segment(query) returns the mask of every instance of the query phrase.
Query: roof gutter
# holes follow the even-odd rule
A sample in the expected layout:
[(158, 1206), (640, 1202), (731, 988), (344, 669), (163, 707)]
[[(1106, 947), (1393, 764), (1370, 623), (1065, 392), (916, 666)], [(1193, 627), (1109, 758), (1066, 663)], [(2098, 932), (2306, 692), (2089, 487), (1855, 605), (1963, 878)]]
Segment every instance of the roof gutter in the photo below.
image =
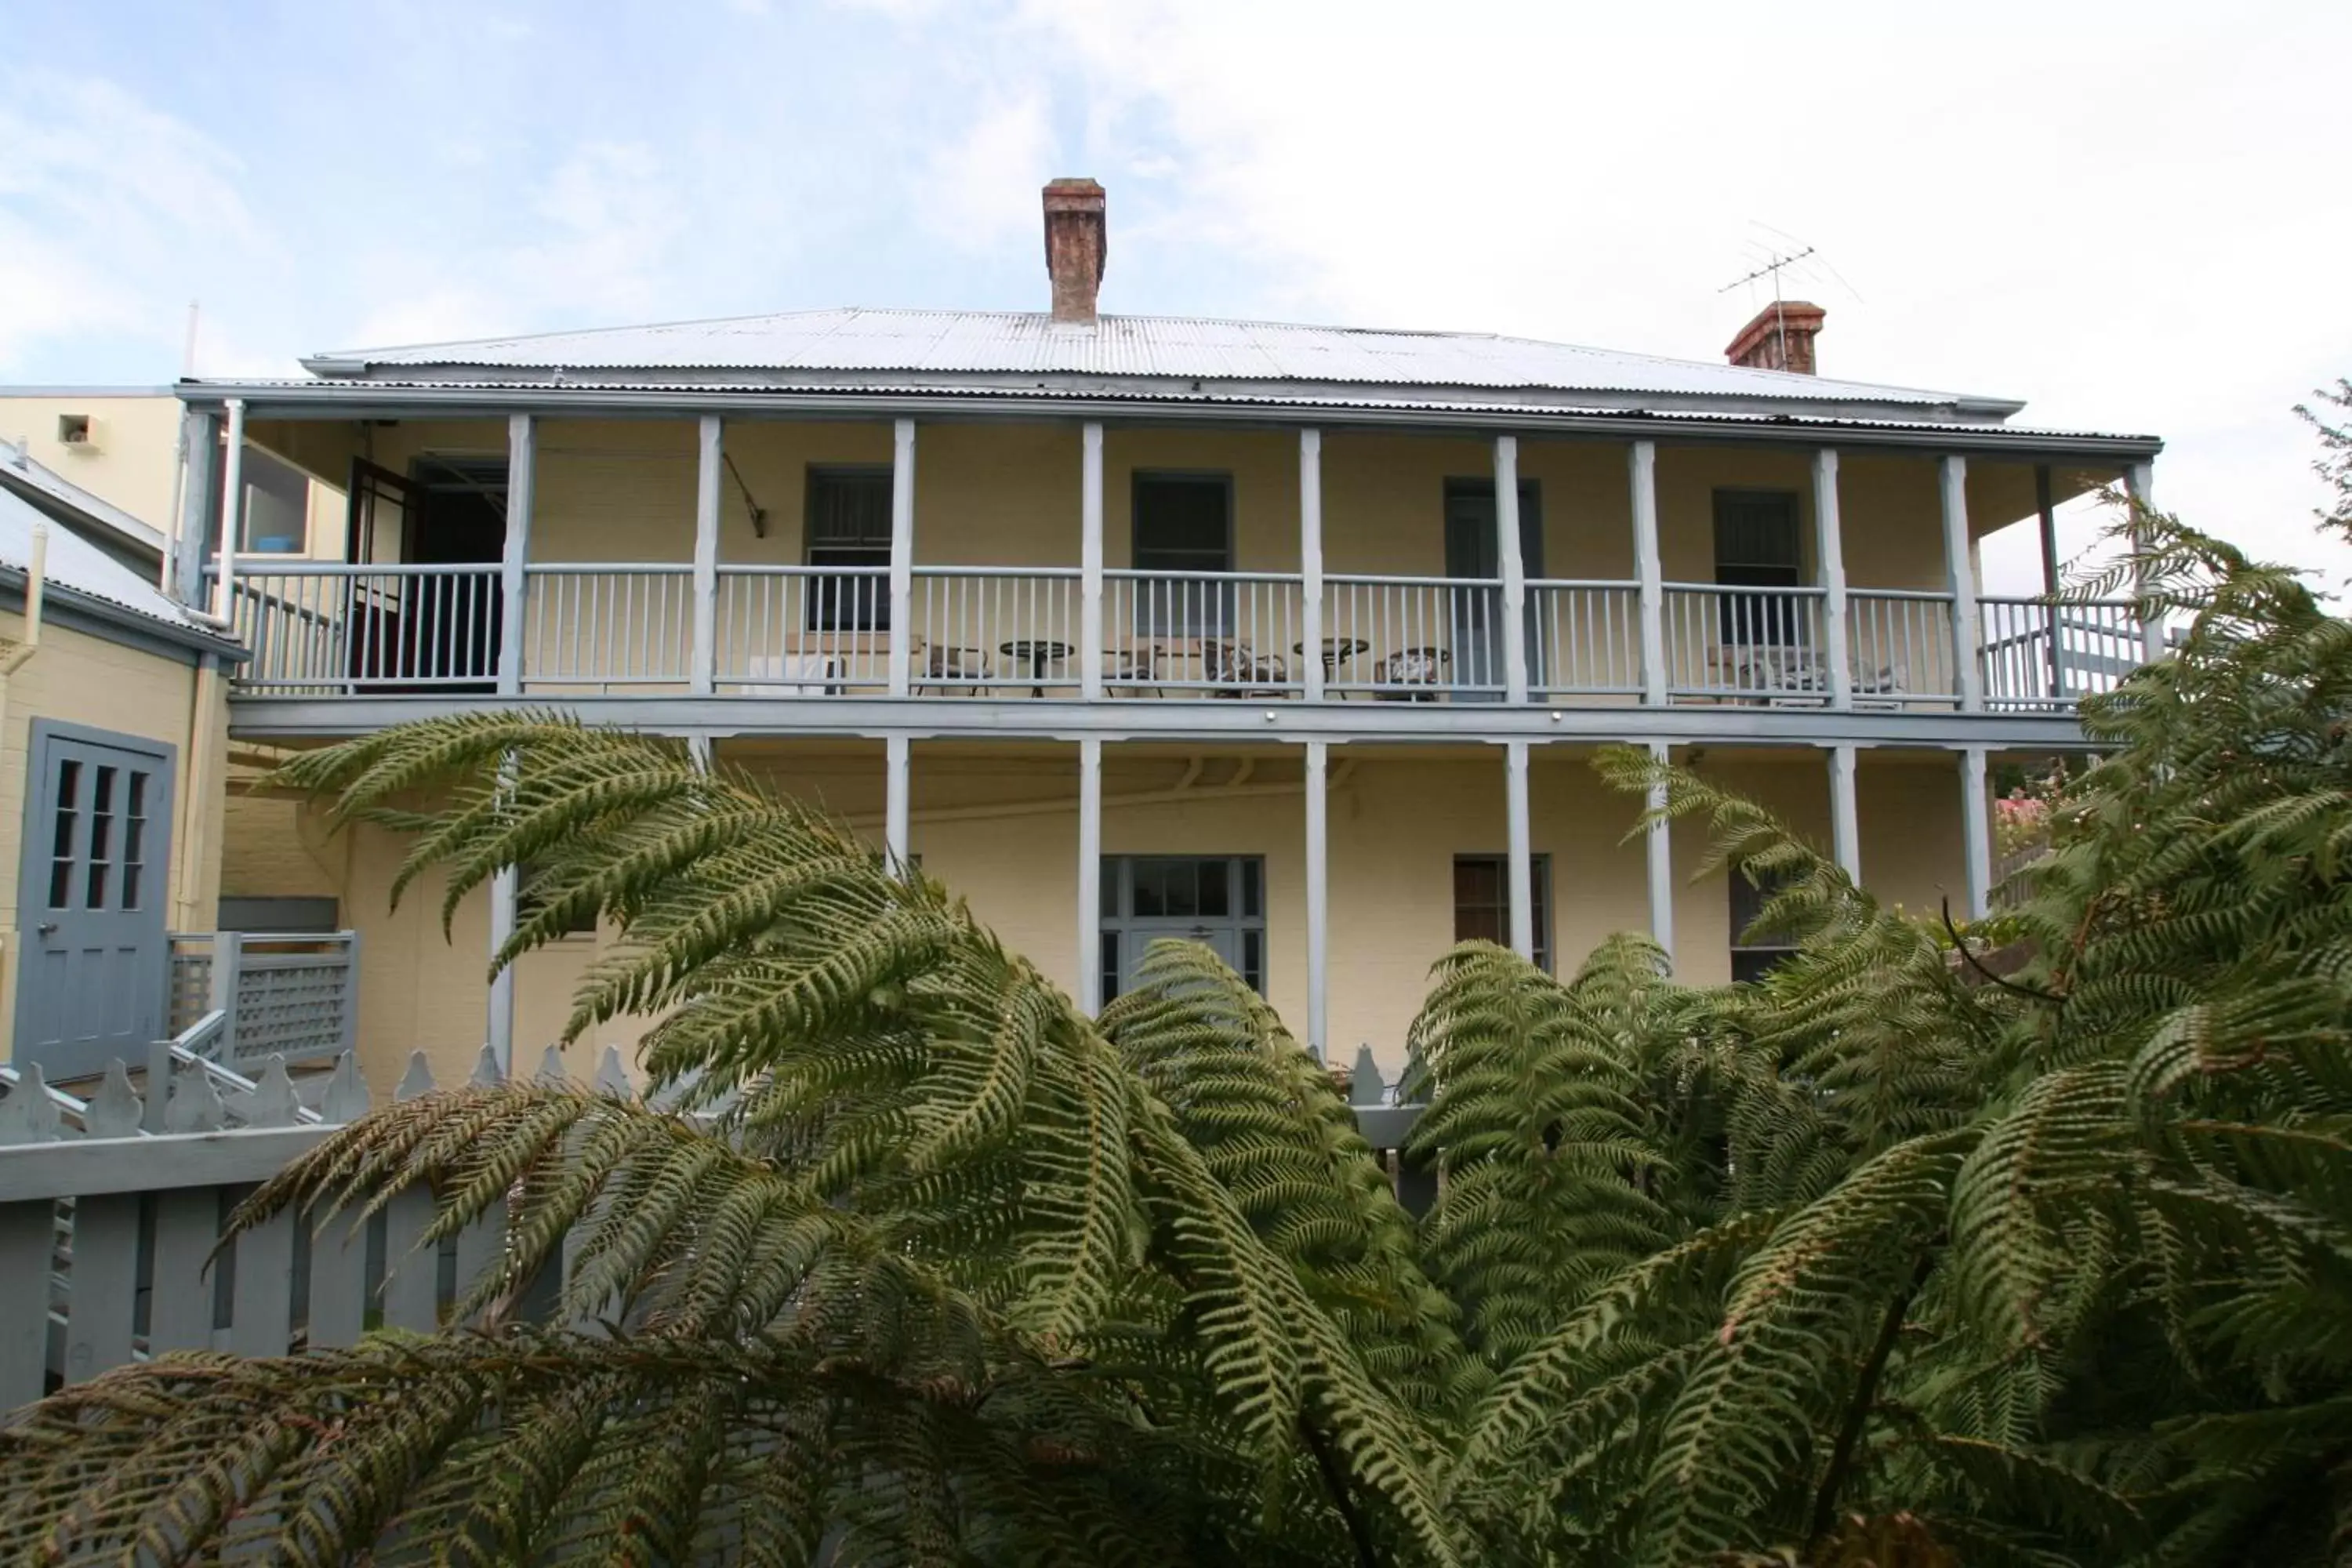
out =
[(2109, 463), (2154, 458), (2164, 447), (2157, 437), (2011, 430), (1991, 425), (1864, 423), (1785, 415), (1702, 415), (1630, 410), (1381, 406), (1309, 402), (1184, 400), (1055, 394), (859, 392), (693, 387), (650, 389), (577, 386), (389, 386), (367, 382), (300, 384), (211, 381), (180, 384), (176, 393), (190, 408), (222, 408), (241, 398), (254, 417), (393, 418), (466, 413), (578, 416), (584, 413), (677, 417), (690, 412), (763, 417), (789, 414), (810, 417), (869, 419), (891, 417), (1147, 420), (1160, 424), (1323, 426), (1328, 427), (1603, 436), (1615, 438), (1883, 448), (2076, 458)]

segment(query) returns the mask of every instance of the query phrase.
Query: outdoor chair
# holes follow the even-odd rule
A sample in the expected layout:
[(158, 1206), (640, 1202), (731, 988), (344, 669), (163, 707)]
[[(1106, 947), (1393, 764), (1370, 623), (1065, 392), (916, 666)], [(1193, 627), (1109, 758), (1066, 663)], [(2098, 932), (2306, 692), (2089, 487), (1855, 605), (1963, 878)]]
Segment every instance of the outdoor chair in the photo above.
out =
[(1165, 697), (1160, 683), (1160, 649), (1155, 646), (1139, 646), (1127, 648), (1106, 648), (1103, 653), (1103, 673), (1106, 685), (1116, 687), (1123, 693), (1141, 695), (1147, 689), (1153, 697)]
[(975, 647), (936, 645), (925, 647), (918, 658), (916, 692), (958, 690), (968, 696), (982, 696), (992, 671), (984, 651)]
[(1379, 700), (1396, 701), (1434, 701), (1438, 697), (1437, 688), (1444, 683), (1451, 660), (1450, 650), (1433, 647), (1402, 648), (1383, 657), (1374, 667), (1373, 679)]
[(1235, 699), (1285, 695), (1281, 689), (1288, 678), (1286, 659), (1277, 654), (1260, 654), (1242, 641), (1208, 640), (1202, 643), (1204, 675), (1217, 697)]

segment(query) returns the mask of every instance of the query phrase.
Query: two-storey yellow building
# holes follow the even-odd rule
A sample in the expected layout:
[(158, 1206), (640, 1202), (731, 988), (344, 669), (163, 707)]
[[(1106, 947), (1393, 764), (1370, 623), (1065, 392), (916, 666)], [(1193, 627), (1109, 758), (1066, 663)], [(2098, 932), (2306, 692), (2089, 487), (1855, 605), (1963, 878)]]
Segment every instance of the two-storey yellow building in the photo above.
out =
[[(250, 651), (229, 703), (238, 745), (303, 744), (448, 710), (557, 704), (596, 721), (666, 732), (828, 805), (947, 882), (1091, 1007), (1120, 987), (1155, 935), (1192, 935), (1214, 944), (1319, 1047), (1396, 1062), (1430, 963), (1458, 937), (1494, 936), (1564, 972), (1609, 931), (1648, 930), (1695, 982), (1754, 972), (1772, 954), (1737, 946), (1747, 890), (1720, 874), (1696, 882), (1696, 831), (1627, 836), (1640, 804), (1604, 792), (1585, 764), (1600, 742), (1641, 743), (1734, 782), (1783, 811), (1887, 900), (1966, 913), (1989, 895), (1989, 765), (2081, 745), (2071, 705), (2138, 661), (2149, 641), (2123, 604), (2053, 606), (1978, 592), (1980, 536), (2118, 479), (2145, 493), (2155, 438), (2021, 427), (2017, 403), (1811, 375), (1816, 309), (1768, 309), (1717, 364), (1492, 337), (1097, 314), (1105, 203), (1091, 182), (1055, 182), (1045, 198), (1050, 312), (838, 310), (318, 356), (307, 379), (183, 383), (191, 459), (176, 561), (181, 592), (227, 615)], [(486, 956), (514, 915), (513, 879), (464, 910), (447, 943), (429, 889), (387, 910), (399, 847), (369, 831), (332, 839), (309, 807), (247, 798), (232, 803), (222, 886), (235, 897), (329, 899), (364, 938), (360, 1039), (375, 1078), (421, 1045), (457, 1068), (481, 1044), (536, 1054), (604, 936), (584, 931), (492, 988)], [(348, 493), (341, 551), (217, 560), (227, 466), (257, 448)]]

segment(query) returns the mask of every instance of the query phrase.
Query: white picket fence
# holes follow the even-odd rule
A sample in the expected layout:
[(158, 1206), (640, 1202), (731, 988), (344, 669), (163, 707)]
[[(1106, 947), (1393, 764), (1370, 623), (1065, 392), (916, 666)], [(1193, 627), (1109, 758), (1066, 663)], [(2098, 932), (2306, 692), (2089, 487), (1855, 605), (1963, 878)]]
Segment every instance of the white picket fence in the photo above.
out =
[[(495, 1213), (436, 1247), (419, 1247), (435, 1211), (432, 1194), (419, 1188), (401, 1193), (369, 1222), (286, 1214), (224, 1242), (224, 1224), (246, 1195), (371, 1104), (351, 1054), (341, 1056), (315, 1107), (309, 1106), (277, 1056), (251, 1080), (185, 1047), (166, 1041), (147, 1074), (163, 1092), (142, 1094), (119, 1060), (88, 1101), (46, 1085), (37, 1068), (0, 1069), (0, 1413), (110, 1369), (176, 1351), (214, 1350), (262, 1356), (350, 1344), (378, 1325), (429, 1332), (449, 1321), (454, 1303), (500, 1252), (504, 1222)], [(1360, 1050), (1348, 1088), (1355, 1116), (1409, 1207), (1424, 1208), (1436, 1189), (1433, 1174), (1407, 1167), (1398, 1152), (1422, 1108), (1397, 1103), (1366, 1050)], [(527, 1321), (552, 1315), (561, 1281), (544, 1277), (518, 1293), (508, 1315)], [(607, 1047), (590, 1088), (626, 1099), (635, 1094), (616, 1050)], [(402, 1100), (431, 1091), (434, 1078), (419, 1052), (394, 1093)], [(540, 1082), (567, 1082), (561, 1056), (551, 1046), (538, 1067)], [(469, 1081), (495, 1085), (503, 1076), (486, 1047)]]

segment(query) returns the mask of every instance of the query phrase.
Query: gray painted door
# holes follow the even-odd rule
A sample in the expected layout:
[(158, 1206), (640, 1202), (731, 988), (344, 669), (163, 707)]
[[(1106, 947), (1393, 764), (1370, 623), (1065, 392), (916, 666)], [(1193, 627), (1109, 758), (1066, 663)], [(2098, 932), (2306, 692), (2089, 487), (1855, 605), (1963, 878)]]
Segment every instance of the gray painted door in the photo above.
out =
[[(1451, 637), (1449, 679), (1458, 688), (1454, 700), (1501, 700), (1506, 681), (1505, 657), (1501, 637), (1502, 605), (1499, 587), (1464, 584), (1450, 589), (1448, 610)], [(1493, 482), (1452, 479), (1446, 482), (1444, 517), (1445, 575), (1456, 581), (1496, 582), (1501, 574)], [(1538, 489), (1533, 480), (1522, 480), (1518, 488), (1523, 576), (1535, 579), (1543, 574), (1541, 518)]]
[(142, 1063), (148, 1045), (163, 1033), (168, 965), (164, 913), (172, 809), (173, 749), (161, 743), (39, 720), (31, 728), (19, 896), (20, 950), (14, 1043), (16, 1062), (37, 1061), (52, 1081), (101, 1073), (112, 1058)]

